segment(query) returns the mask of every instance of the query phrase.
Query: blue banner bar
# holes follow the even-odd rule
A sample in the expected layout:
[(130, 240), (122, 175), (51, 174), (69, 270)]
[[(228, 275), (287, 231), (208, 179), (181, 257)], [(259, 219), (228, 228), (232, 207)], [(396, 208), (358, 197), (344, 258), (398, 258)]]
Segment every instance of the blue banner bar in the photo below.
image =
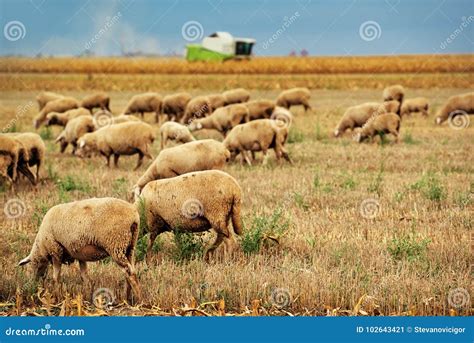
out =
[(207, 342), (260, 342), (368, 342), (474, 342), (473, 317), (207, 317), (27, 317), (0, 317), (0, 342), (108, 342)]

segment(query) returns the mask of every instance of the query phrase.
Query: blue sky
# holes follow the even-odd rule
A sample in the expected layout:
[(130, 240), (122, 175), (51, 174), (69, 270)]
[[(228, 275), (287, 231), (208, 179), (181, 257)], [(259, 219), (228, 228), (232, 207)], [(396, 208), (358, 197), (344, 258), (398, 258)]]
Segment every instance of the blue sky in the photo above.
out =
[(121, 51), (159, 54), (182, 53), (187, 43), (182, 34), (183, 25), (192, 21), (197, 33), (196, 43), (202, 35), (206, 36), (216, 31), (228, 31), (236, 36), (256, 38), (257, 43), (254, 51), (256, 55), (287, 55), (293, 50), (298, 52), (305, 48), (312, 55), (380, 55), (426, 53), (474, 53), (474, 0), (296, 0), (292, 1), (274, 0), (194, 0), (0, 0), (0, 24), (4, 32), (0, 39), (0, 54), (45, 55), (77, 55), (84, 51), (88, 45), (95, 55), (120, 55)]

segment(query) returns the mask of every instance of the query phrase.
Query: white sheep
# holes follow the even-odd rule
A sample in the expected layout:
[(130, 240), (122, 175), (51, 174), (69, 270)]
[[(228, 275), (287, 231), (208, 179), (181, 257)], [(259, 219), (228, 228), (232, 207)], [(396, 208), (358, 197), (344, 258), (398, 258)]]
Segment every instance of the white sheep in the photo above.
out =
[(336, 128), (334, 132), (334, 136), (337, 137), (344, 133), (348, 129), (354, 130), (354, 128), (361, 127), (373, 116), (379, 115), (379, 114), (392, 112), (393, 113), (399, 113), (400, 103), (397, 101), (389, 101), (382, 103), (372, 102), (364, 103), (360, 105), (352, 106), (347, 109), (343, 115)]
[(269, 119), (272, 113), (275, 108), (275, 105), (273, 101), (266, 99), (260, 99), (262, 100), (258, 100), (250, 101), (243, 104), (247, 106), (247, 107), (249, 111), (249, 120), (264, 119)]
[(57, 93), (51, 92), (41, 92), (41, 93), (37, 95), (36, 99), (38, 103), (39, 109), (41, 111), (47, 103), (53, 100), (56, 100), (61, 98), (65, 96), (62, 95)]
[(225, 105), (248, 102), (250, 98), (250, 92), (243, 88), (236, 88), (238, 89), (233, 89), (226, 91), (222, 93), (225, 99)]
[(93, 109), (95, 108), (99, 108), (102, 110), (106, 110), (110, 112), (110, 98), (108, 94), (104, 92), (98, 92), (85, 97), (84, 97), (81, 103), (81, 107), (88, 109), (92, 114)]
[(69, 120), (82, 116), (91, 116), (91, 115), (88, 109), (81, 107), (76, 109), (72, 109), (61, 113), (57, 112), (51, 112), (47, 114), (46, 118), (45, 125), (48, 126), (56, 125), (65, 127)]
[(54, 112), (58, 112), (62, 113), (71, 109), (79, 108), (79, 102), (75, 99), (71, 97), (63, 97), (58, 99), (47, 102), (45, 106), (42, 109), (35, 118), (33, 123), (35, 128), (38, 128), (46, 119), (47, 114)]
[(73, 147), (72, 154), (76, 153), (78, 139), (87, 133), (95, 131), (95, 127), (94, 122), (92, 116), (80, 116), (69, 121), (64, 129), (57, 138), (54, 143), (60, 143), (60, 151), (62, 154), (70, 143)]
[(110, 155), (114, 155), (114, 165), (117, 166), (120, 155), (130, 155), (139, 154), (138, 161), (135, 171), (142, 165), (144, 156), (151, 159), (153, 158), (150, 153), (150, 145), (155, 141), (155, 134), (152, 126), (146, 123), (133, 121), (104, 127), (94, 132), (85, 134), (79, 139), (76, 154), (80, 157), (89, 157), (94, 153), (98, 153), (105, 157), (107, 166), (109, 166)]
[(301, 105), (304, 106), (305, 112), (311, 109), (309, 102), (311, 96), (310, 91), (306, 88), (300, 87), (302, 88), (294, 88), (286, 90), (281, 92), (277, 98), (276, 102), (277, 106), (283, 107), (289, 110), (291, 106)]
[(423, 97), (418, 97), (416, 98), (405, 99), (401, 105), (400, 114), (402, 116), (411, 115), (409, 114), (419, 112), (421, 113), (426, 117), (428, 116), (429, 104), (429, 100)]
[(220, 132), (225, 136), (227, 132), (237, 125), (241, 123), (245, 123), (249, 121), (249, 111), (247, 107), (243, 104), (235, 104), (219, 108), (210, 115), (208, 117), (196, 119), (189, 124), (189, 130), (192, 131), (204, 129), (212, 129), (216, 130)]
[(162, 109), (162, 113), (166, 116), (164, 120), (165, 121), (169, 120), (174, 121), (180, 121), (184, 114), (187, 105), (192, 98), (191, 94), (184, 92), (168, 95), (163, 98)]
[(190, 142), (195, 140), (187, 126), (174, 122), (166, 122), (160, 127), (161, 145), (161, 149), (168, 147), (170, 141), (176, 144), (182, 144)]
[(128, 283), (127, 294), (129, 294), (130, 286), (138, 302), (142, 296), (135, 270), (135, 261), (134, 254), (139, 232), (140, 217), (135, 206), (119, 199), (109, 198), (94, 198), (54, 206), (45, 215), (39, 229), (29, 255), (19, 262), (20, 267), (31, 262), (36, 278), (45, 278), (49, 263), (53, 265), (53, 279), (57, 285), (59, 283), (62, 264), (69, 264), (78, 259), (83, 282), (87, 279), (87, 263), (101, 260), (108, 256), (125, 272)]
[(400, 117), (395, 113), (385, 113), (374, 117), (370, 118), (360, 131), (356, 134), (354, 139), (358, 142), (362, 142), (364, 140), (369, 138), (373, 138), (377, 134), (394, 134), (397, 143), (398, 141), (400, 125)]
[(468, 93), (459, 95), (451, 96), (447, 101), (438, 111), (436, 117), (436, 124), (440, 125), (450, 117), (448, 116), (455, 116), (463, 113), (470, 114), (474, 114), (474, 92)]
[(221, 142), (210, 139), (195, 141), (170, 148), (161, 151), (157, 157), (133, 187), (133, 192), (136, 198), (141, 192), (141, 191), (146, 184), (154, 180), (172, 177), (191, 172), (214, 169), (222, 169), (230, 157), (230, 153)]
[(268, 149), (274, 149), (278, 161), (283, 156), (288, 162), (292, 163), (284, 147), (284, 145), (287, 139), (289, 130), (286, 124), (279, 120), (263, 119), (258, 119), (247, 123), (238, 125), (229, 132), (223, 143), (226, 148), (230, 151), (232, 160), (240, 153), (249, 165), (252, 165), (246, 152), (262, 151), (264, 156), (263, 163), (266, 164), (266, 155)]
[(211, 104), (207, 96), (197, 96), (189, 101), (186, 107), (185, 112), (180, 122), (184, 124), (189, 124), (193, 120), (200, 118), (205, 117), (211, 114)]
[(35, 177), (29, 168), (28, 164), (29, 158), (29, 151), (20, 141), (13, 136), (11, 136), (4, 134), (0, 134), (0, 175), (7, 179), (12, 187), (17, 178), (18, 172), (19, 172), (26, 176), (31, 183), (35, 185)]
[(162, 103), (162, 98), (160, 94), (152, 92), (148, 92), (150, 93), (145, 93), (136, 95), (132, 97), (126, 106), (122, 114), (130, 114), (139, 113), (143, 119), (145, 112), (153, 112), (155, 115), (155, 121), (158, 122), (161, 111)]
[(20, 142), (27, 151), (27, 153), (25, 156), (25, 161), (30, 168), (36, 166), (36, 176), (34, 184), (38, 183), (40, 176), (40, 169), (44, 162), (45, 157), (46, 153), (46, 147), (40, 135), (30, 132), (25, 132), (21, 133), (8, 133), (7, 135), (13, 137)]
[(399, 102), (401, 104), (403, 103), (404, 95), (405, 92), (403, 86), (399, 85), (391, 85), (393, 86), (386, 87), (383, 91), (383, 100), (386, 101), (390, 101), (394, 100)]
[(208, 260), (212, 252), (225, 240), (226, 246), (232, 239), (232, 232), (229, 228), (229, 222), (232, 221), (234, 234), (241, 235), (243, 231), (241, 216), (242, 192), (240, 186), (233, 177), (221, 171), (211, 170), (190, 173), (167, 179), (152, 181), (145, 186), (141, 195), (141, 200), (136, 201), (137, 206), (143, 205), (148, 230), (150, 234), (147, 251), (147, 263), (150, 264), (151, 252), (154, 241), (159, 234), (166, 231), (179, 230), (185, 232), (200, 232), (212, 230), (217, 234), (216, 241), (206, 249), (205, 258)]

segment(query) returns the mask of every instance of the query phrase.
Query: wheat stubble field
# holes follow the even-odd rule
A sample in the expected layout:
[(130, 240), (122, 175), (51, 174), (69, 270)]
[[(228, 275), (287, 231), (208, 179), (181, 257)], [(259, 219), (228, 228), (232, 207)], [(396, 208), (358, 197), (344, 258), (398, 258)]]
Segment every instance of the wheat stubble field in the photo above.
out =
[[(471, 56), (458, 65), (440, 58), (433, 64), (437, 67), (417, 73), (407, 61), (406, 69), (382, 71), (338, 70), (341, 74), (319, 74), (314, 70), (304, 73), (228, 75), (172, 73), (150, 74), (124, 70), (110, 75), (91, 69), (79, 70), (83, 62), (78, 63), (71, 74), (65, 73), (62, 62), (45, 70), (34, 64), (24, 68), (8, 60), (1, 61), (0, 127), (18, 131), (33, 131), (32, 120), (37, 112), (35, 96), (40, 90), (50, 90), (81, 98), (97, 88), (110, 93), (112, 112), (119, 113), (132, 95), (149, 89), (166, 95), (179, 89), (195, 95), (221, 91), (234, 86), (248, 87), (254, 98), (276, 98), (281, 89), (297, 85), (310, 87), (312, 111), (306, 113), (299, 107), (292, 108), (295, 118), (287, 147), (294, 164), (276, 163), (272, 154), (267, 165), (242, 166), (238, 163), (227, 165), (224, 170), (236, 178), (243, 189), (243, 208), (244, 234), (236, 240), (237, 251), (233, 255), (206, 263), (201, 258), (202, 248), (213, 236), (163, 234), (155, 245), (152, 265), (138, 262), (138, 274), (145, 296), (144, 303), (133, 307), (125, 304), (125, 280), (119, 268), (108, 260), (89, 264), (90, 283), (81, 284), (78, 265), (64, 266), (61, 286), (53, 290), (50, 276), (44, 284), (34, 282), (27, 270), (17, 267), (18, 261), (28, 253), (42, 218), (48, 209), (57, 204), (85, 198), (110, 196), (130, 200), (130, 189), (147, 166), (132, 172), (136, 157), (122, 157), (119, 168), (106, 168), (103, 158), (80, 159), (68, 153), (60, 155), (54, 141), (61, 128), (39, 129), (48, 150), (40, 184), (34, 187), (22, 179), (15, 193), (4, 186), (1, 190), (2, 208), (10, 199), (19, 199), (24, 205), (18, 218), (10, 219), (1, 211), (0, 234), (0, 314), (55, 315), (135, 314), (186, 315), (268, 315), (473, 315), (472, 304), (465, 294), (472, 294), (472, 249), (474, 174), (474, 134), (473, 119), (468, 127), (457, 130), (445, 123), (441, 126), (434, 125), (434, 113), (449, 96), (471, 91), (474, 85)], [(431, 101), (430, 118), (415, 116), (403, 118), (400, 143), (393, 145), (391, 136), (381, 142), (357, 144), (349, 133), (338, 139), (331, 134), (346, 107), (368, 101), (381, 101), (382, 88), (394, 82), (406, 85), (406, 97), (425, 96)], [(92, 294), (99, 288), (106, 288), (114, 295), (111, 304), (102, 310), (91, 305)], [(147, 237), (143, 236), (137, 245), (138, 261), (142, 259)], [(153, 146), (153, 156), (159, 153), (159, 140)], [(152, 114), (144, 119), (153, 124)], [(460, 295), (464, 303), (457, 307)], [(419, 56), (420, 64), (427, 59)]]

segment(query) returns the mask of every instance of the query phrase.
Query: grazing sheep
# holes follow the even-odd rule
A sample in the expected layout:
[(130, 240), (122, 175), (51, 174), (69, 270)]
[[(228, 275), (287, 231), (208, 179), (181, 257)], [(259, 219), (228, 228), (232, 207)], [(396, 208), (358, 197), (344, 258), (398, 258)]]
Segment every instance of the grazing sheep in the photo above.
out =
[(155, 141), (155, 135), (152, 126), (146, 123), (133, 121), (104, 127), (94, 132), (86, 134), (79, 139), (78, 144), (79, 147), (75, 153), (80, 157), (89, 157), (94, 153), (98, 153), (105, 157), (107, 166), (109, 166), (110, 155), (114, 155), (114, 165), (117, 166), (120, 155), (131, 155), (138, 154), (139, 156), (137, 165), (135, 170), (139, 168), (142, 164), (144, 155), (152, 160), (150, 152), (150, 145)]
[(69, 110), (74, 109), (79, 107), (79, 102), (75, 99), (71, 97), (64, 97), (59, 99), (53, 100), (48, 102), (38, 114), (35, 118), (33, 123), (35, 128), (39, 128), (39, 127), (46, 119), (47, 114), (54, 112), (61, 112), (59, 113), (65, 112)]
[(399, 101), (388, 101), (383, 103), (372, 102), (364, 103), (363, 104), (349, 107), (345, 112), (337, 126), (334, 132), (334, 136), (337, 137), (344, 133), (348, 129), (354, 130), (354, 128), (361, 127), (373, 116), (379, 115), (379, 114), (392, 112), (393, 113), (399, 113), (400, 105)]
[(109, 106), (110, 102), (110, 98), (108, 94), (104, 92), (100, 92), (84, 97), (82, 101), (80, 106), (89, 110), (91, 114), (94, 108), (99, 108), (102, 110), (106, 110), (110, 112), (110, 108)]
[(226, 99), (225, 98), (222, 94), (212, 94), (207, 96), (209, 100), (211, 107), (211, 113), (215, 111), (217, 109), (221, 107), (225, 106)]
[(179, 121), (183, 116), (187, 105), (192, 98), (192, 96), (188, 93), (182, 92), (179, 93), (168, 95), (163, 98), (162, 110), (162, 114), (166, 115), (165, 121), (169, 120), (174, 121)]
[(123, 112), (124, 115), (130, 114), (139, 113), (143, 119), (145, 112), (155, 112), (155, 119), (157, 123), (159, 120), (159, 114), (161, 113), (162, 99), (161, 95), (157, 93), (150, 92), (136, 95), (131, 98)]
[(250, 92), (243, 88), (236, 88), (238, 89), (233, 89), (226, 91), (222, 93), (225, 99), (225, 105), (248, 102), (250, 98)]
[(222, 143), (211, 139), (195, 141), (163, 150), (162, 150), (157, 157), (133, 187), (133, 192), (136, 198), (146, 184), (154, 180), (173, 177), (190, 172), (215, 169), (222, 169), (230, 157), (229, 152)]
[(429, 103), (428, 99), (427, 99), (423, 97), (416, 97), (418, 98), (413, 98), (404, 100), (401, 106), (400, 113), (401, 117), (402, 116), (408, 115), (415, 112), (421, 112), (426, 118), (428, 115)]
[(110, 256), (115, 263), (125, 272), (128, 284), (127, 291), (127, 296), (131, 287), (137, 301), (141, 300), (141, 291), (135, 271), (135, 261), (134, 254), (139, 232), (139, 226), (140, 218), (135, 206), (119, 199), (109, 198), (94, 198), (57, 205), (51, 208), (44, 217), (37, 234), (29, 255), (19, 262), (20, 267), (31, 262), (37, 279), (46, 277), (47, 267), (51, 263), (53, 267), (53, 279), (56, 284), (60, 281), (61, 264), (69, 264), (78, 260), (83, 281), (87, 280), (87, 262), (98, 261)]
[(13, 137), (20, 142), (27, 151), (27, 153), (25, 156), (25, 160), (30, 168), (36, 166), (36, 176), (35, 185), (39, 180), (39, 176), (41, 165), (43, 164), (46, 153), (46, 147), (40, 135), (30, 132), (26, 132), (22, 133), (8, 133), (7, 135)]
[(62, 154), (70, 143), (73, 147), (72, 154), (74, 154), (77, 148), (77, 143), (78, 139), (87, 133), (95, 131), (94, 119), (89, 115), (87, 116), (81, 116), (70, 120), (67, 124), (65, 128), (60, 134), (57, 138), (55, 142), (60, 144), (60, 151)]
[(286, 141), (288, 136), (288, 128), (285, 124), (278, 120), (264, 119), (258, 119), (247, 123), (238, 125), (231, 130), (223, 142), (224, 146), (230, 151), (233, 160), (240, 152), (249, 165), (252, 165), (247, 155), (247, 151), (262, 151), (264, 156), (263, 163), (266, 163), (266, 159), (267, 149), (273, 148), (278, 161), (283, 156), (288, 162), (292, 163), (284, 147)]
[(189, 101), (186, 107), (184, 115), (180, 123), (188, 124), (193, 120), (200, 118), (205, 117), (211, 114), (211, 105), (208, 97), (204, 96), (197, 96)]
[(150, 263), (152, 249), (154, 241), (159, 234), (167, 231), (178, 230), (186, 232), (203, 232), (211, 229), (217, 233), (216, 241), (206, 249), (205, 256), (207, 261), (212, 253), (225, 239), (226, 246), (232, 238), (232, 232), (229, 228), (229, 221), (232, 220), (233, 231), (240, 236), (243, 231), (241, 216), (242, 190), (236, 180), (225, 172), (214, 170), (209, 170), (190, 173), (168, 179), (154, 181), (147, 184), (143, 190), (141, 197), (142, 201), (138, 200), (136, 205), (144, 204), (147, 227), (150, 233), (147, 250), (147, 263)]
[(399, 131), (400, 127), (400, 117), (395, 113), (385, 113), (374, 117), (370, 118), (367, 122), (362, 128), (356, 135), (354, 139), (358, 142), (361, 142), (366, 139), (374, 137), (377, 134), (388, 134), (390, 133), (394, 135), (396, 139), (396, 142), (398, 142)]
[(161, 145), (161, 150), (168, 146), (169, 141), (173, 141), (173, 143), (178, 144), (182, 144), (190, 142), (195, 140), (191, 133), (187, 127), (181, 124), (174, 122), (166, 122), (160, 127)]
[(463, 112), (470, 114), (474, 114), (474, 91), (469, 93), (459, 95), (451, 96), (443, 106), (438, 110), (436, 118), (436, 124), (440, 125), (441, 124), (448, 119), (450, 115), (454, 116)]
[(65, 127), (69, 120), (76, 118), (80, 116), (90, 116), (90, 112), (86, 109), (82, 107), (79, 108), (70, 110), (69, 110), (62, 113), (56, 112), (50, 112), (46, 117), (45, 125), (47, 126), (56, 125)]
[(62, 95), (57, 93), (51, 92), (41, 92), (41, 93), (37, 95), (36, 99), (38, 103), (39, 109), (40, 112), (48, 102), (59, 99), (65, 97)]
[(307, 109), (312, 109), (309, 103), (310, 95), (311, 97), (310, 91), (306, 88), (292, 88), (281, 92), (276, 101), (277, 106), (281, 106), (289, 110), (291, 106), (298, 105), (303, 105), (306, 113)]
[(111, 112), (100, 110), (93, 114), (93, 119), (95, 130), (97, 130), (103, 127), (126, 122), (142, 122), (141, 119), (133, 115), (126, 115), (122, 114), (115, 117)]
[(21, 142), (13, 136), (9, 136), (4, 134), (0, 134), (0, 175), (4, 177), (9, 181), (11, 185), (16, 181), (18, 173), (19, 172), (26, 176), (31, 183), (35, 185), (35, 178), (28, 166), (29, 156), (29, 152)]
[(262, 100), (258, 100), (250, 101), (245, 103), (249, 111), (249, 120), (263, 119), (267, 119), (270, 118), (271, 114), (272, 114), (275, 107), (275, 105), (273, 101), (264, 99)]
[(194, 137), (198, 140), (209, 139), (213, 139), (217, 141), (222, 142), (225, 138), (222, 133), (216, 130), (212, 129), (200, 129), (202, 130), (197, 130), (192, 133)]
[(240, 104), (235, 104), (219, 108), (215, 111), (209, 116), (204, 118), (200, 118), (193, 121), (189, 126), (189, 130), (193, 131), (197, 130), (206, 129), (214, 129), (222, 132), (224, 136), (228, 133), (227, 132), (237, 125), (243, 123), (249, 122), (249, 112), (247, 106)]
[(283, 107), (280, 107), (276, 106), (270, 118), (271, 119), (275, 120), (279, 120), (285, 123), (288, 127), (288, 128), (292, 126), (291, 125), (293, 121), (293, 116), (291, 112), (287, 109)]
[(383, 90), (383, 100), (386, 101), (390, 101), (395, 100), (399, 102), (401, 105), (403, 102), (404, 94), (404, 90), (403, 86), (399, 85), (395, 85), (387, 87)]

